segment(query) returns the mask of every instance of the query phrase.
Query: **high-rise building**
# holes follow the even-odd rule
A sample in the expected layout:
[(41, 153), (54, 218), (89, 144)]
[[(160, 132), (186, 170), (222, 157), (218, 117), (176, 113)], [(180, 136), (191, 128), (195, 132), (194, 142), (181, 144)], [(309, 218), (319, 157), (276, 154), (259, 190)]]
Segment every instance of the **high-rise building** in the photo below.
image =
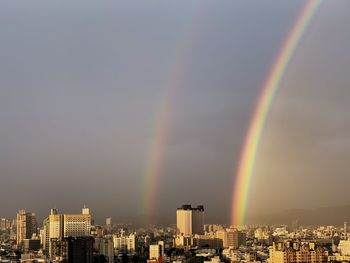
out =
[(44, 221), (44, 235), (43, 239), (44, 241), (43, 248), (46, 252), (47, 256), (51, 254), (51, 247), (50, 240), (53, 239), (60, 239), (62, 238), (63, 226), (63, 215), (58, 213), (58, 209), (51, 209), (50, 214)]
[(224, 243), (224, 247), (231, 247), (235, 249), (238, 249), (241, 245), (245, 245), (246, 239), (245, 233), (242, 232), (237, 230), (238, 229), (228, 228), (230, 229), (226, 229), (226, 243)]
[(106, 258), (108, 263), (113, 263), (114, 261), (114, 248), (113, 239), (108, 237), (109, 238), (96, 238), (94, 244), (98, 251), (99, 251), (100, 255), (104, 255)]
[(107, 233), (111, 233), (112, 231), (112, 226), (113, 228), (112, 223), (112, 217), (107, 217), (106, 219), (105, 226), (105, 231), (106, 229)]
[(158, 244), (152, 245), (150, 245), (149, 250), (149, 259), (152, 260), (158, 260), (164, 256), (164, 243), (163, 241), (159, 241)]
[(137, 247), (136, 236), (135, 234), (131, 234), (127, 236), (123, 234), (123, 231), (120, 235), (116, 236), (113, 237), (114, 248), (122, 252), (135, 253)]
[(106, 227), (112, 227), (112, 217), (107, 217), (106, 220)]
[(31, 239), (33, 235), (33, 234), (37, 235), (37, 222), (35, 213), (27, 212), (23, 209), (17, 213), (17, 245), (21, 245), (23, 240), (26, 239)]
[(48, 218), (49, 218), (49, 228), (50, 238), (61, 238), (62, 236), (62, 228), (63, 224), (62, 219), (62, 215), (60, 214), (58, 214), (58, 210), (56, 209), (52, 209)]
[(88, 236), (90, 235), (91, 227), (91, 216), (88, 214), (64, 214), (63, 217), (63, 237), (71, 237), (84, 236)]
[(11, 228), (12, 226), (12, 220), (9, 220), (5, 218), (1, 218), (0, 221), (0, 230), (6, 230)]
[(32, 251), (38, 251), (40, 248), (40, 239), (23, 239), (22, 242), (22, 246), (23, 250), (27, 252)]
[(52, 254), (51, 259), (61, 261), (59, 262), (76, 263), (92, 263), (93, 259), (93, 245), (94, 241), (93, 237), (87, 236), (83, 237), (70, 237), (59, 239), (54, 238), (51, 240), (52, 244)]
[(201, 205), (196, 208), (192, 208), (191, 205), (184, 205), (180, 208), (178, 208), (176, 213), (177, 217), (177, 234), (186, 236), (191, 235), (197, 234), (201, 235), (204, 234), (204, 207)]
[[(91, 230), (91, 216), (88, 208), (84, 207), (82, 211), (83, 214), (59, 214), (57, 209), (51, 209), (50, 215), (44, 221), (43, 248), (45, 251), (46, 255), (50, 256), (50, 258), (54, 258), (57, 251), (52, 250), (52, 240), (55, 240), (55, 243), (60, 244), (62, 239), (66, 237), (79, 237), (90, 236)], [(60, 247), (59, 245), (55, 247)]]

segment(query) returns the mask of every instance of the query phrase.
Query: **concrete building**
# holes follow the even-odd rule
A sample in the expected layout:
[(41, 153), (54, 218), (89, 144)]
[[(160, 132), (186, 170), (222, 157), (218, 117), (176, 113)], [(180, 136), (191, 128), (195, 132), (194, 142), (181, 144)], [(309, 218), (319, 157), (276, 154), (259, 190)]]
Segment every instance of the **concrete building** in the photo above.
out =
[(5, 218), (1, 218), (0, 221), (0, 230), (4, 231), (5, 230), (10, 229), (12, 226), (12, 220), (9, 220)]
[(105, 256), (108, 261), (108, 263), (113, 263), (114, 261), (114, 245), (112, 237), (108, 238), (107, 237), (105, 238), (96, 238), (95, 241), (94, 245), (98, 250), (100, 254)]
[(345, 256), (350, 256), (350, 240), (340, 240), (338, 247), (338, 252), (339, 250), (340, 255)]
[(180, 235), (176, 236), (175, 241), (175, 247), (179, 247), (178, 248), (182, 247), (189, 248), (194, 246), (194, 242), (193, 237), (189, 236), (178, 236)]
[(63, 238), (74, 237), (83, 237), (90, 236), (91, 232), (91, 216), (88, 208), (84, 207), (82, 211), (83, 214), (60, 214), (57, 209), (51, 209), (50, 214), (44, 221), (43, 246), (46, 255), (53, 259), (56, 252), (52, 250), (52, 246), (51, 241), (54, 240), (58, 245)]
[(50, 255), (50, 250), (51, 252), (50, 245), (50, 240), (53, 239), (61, 239), (63, 235), (62, 236), (63, 228), (63, 215), (59, 214), (57, 209), (51, 209), (50, 214), (44, 221), (43, 242), (44, 240), (43, 247), (46, 255)]
[(17, 237), (16, 235), (17, 241), (17, 245), (20, 246), (22, 245), (22, 241), (25, 239), (31, 239), (33, 235), (37, 235), (37, 222), (35, 213), (27, 212), (23, 209), (17, 213), (16, 224), (17, 222)]
[(246, 241), (246, 238), (244, 233), (233, 228), (227, 228), (229, 229), (221, 230), (216, 232), (216, 236), (217, 238), (222, 240), (222, 243), (224, 248), (228, 248), (230, 247), (236, 249), (238, 249), (241, 245), (245, 245)]
[(238, 249), (241, 245), (245, 245), (246, 241), (246, 237), (244, 232), (239, 231), (236, 229), (235, 229), (229, 228), (231, 229), (226, 229), (227, 233), (227, 242), (226, 247), (233, 247), (234, 249)]
[(113, 236), (113, 238), (114, 248), (122, 252), (135, 253), (137, 248), (136, 234), (131, 234), (127, 236), (122, 232), (121, 234), (117, 236)]
[(90, 235), (91, 227), (91, 218), (90, 214), (64, 214), (63, 217), (63, 237), (73, 237), (84, 236), (88, 236)]
[(94, 241), (93, 237), (86, 236), (84, 237), (69, 237), (61, 239), (57, 239), (55, 238), (51, 240), (52, 244), (52, 254), (51, 259), (62, 262), (73, 263), (82, 263), (80, 262), (89, 263), (93, 263), (93, 245)]
[(324, 263), (328, 262), (328, 251), (324, 248), (322, 246), (318, 246), (314, 243), (302, 242), (297, 241), (293, 242), (285, 242), (273, 243), (269, 253), (270, 254), (269, 263)]
[(177, 217), (177, 234), (180, 235), (188, 236), (192, 235), (197, 234), (201, 235), (204, 234), (204, 207), (201, 205), (196, 208), (192, 208), (191, 205), (183, 205), (181, 208), (177, 209), (176, 215)]
[(219, 231), (224, 230), (224, 227), (222, 225), (214, 224), (205, 224), (204, 227), (204, 231), (207, 233), (215, 232)]
[(193, 240), (193, 244), (195, 247), (204, 248), (204, 247), (208, 248), (219, 249), (223, 248), (223, 241), (215, 236), (215, 234), (207, 234), (205, 235), (194, 235)]
[(149, 259), (152, 260), (157, 260), (161, 259), (164, 255), (164, 243), (163, 241), (159, 241), (158, 244), (156, 244), (150, 245), (149, 250)]
[(112, 227), (112, 217), (107, 217), (106, 220), (106, 227)]
[(40, 239), (24, 239), (23, 238), (22, 243), (23, 250), (27, 252), (32, 251), (38, 251), (40, 248)]
[(334, 251), (338, 250), (338, 253), (334, 253), (330, 256), (329, 257), (329, 262), (350, 262), (350, 240), (340, 240), (340, 241), (337, 247)]

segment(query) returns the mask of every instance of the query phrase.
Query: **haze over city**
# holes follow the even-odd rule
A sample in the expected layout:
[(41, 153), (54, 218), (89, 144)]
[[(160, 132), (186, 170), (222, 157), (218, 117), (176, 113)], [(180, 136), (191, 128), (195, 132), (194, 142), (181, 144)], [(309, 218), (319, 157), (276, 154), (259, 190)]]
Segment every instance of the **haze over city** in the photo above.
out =
[[(175, 222), (174, 210), (182, 204), (203, 204), (206, 209), (206, 221), (225, 223), (230, 221), (233, 186), (238, 164), (246, 134), (263, 85), (288, 33), (297, 19), (305, 1), (219, 1), (153, 1), (135, 2), (65, 1), (1, 1), (0, 6), (0, 183), (1, 216), (12, 218), (21, 207), (35, 212), (43, 219), (54, 206), (68, 212), (77, 211), (86, 203), (98, 221), (109, 215), (121, 220), (134, 219), (145, 215), (144, 201), (147, 184), (147, 169), (158, 134), (159, 125), (163, 127), (165, 141), (160, 145), (162, 152), (154, 204), (157, 221)], [(323, 1), (310, 23), (291, 60), (271, 107), (261, 138), (247, 206), (247, 214), (267, 214), (295, 208), (312, 209), (320, 207), (348, 205), (350, 138), (349, 100), (350, 62), (349, 0)]]

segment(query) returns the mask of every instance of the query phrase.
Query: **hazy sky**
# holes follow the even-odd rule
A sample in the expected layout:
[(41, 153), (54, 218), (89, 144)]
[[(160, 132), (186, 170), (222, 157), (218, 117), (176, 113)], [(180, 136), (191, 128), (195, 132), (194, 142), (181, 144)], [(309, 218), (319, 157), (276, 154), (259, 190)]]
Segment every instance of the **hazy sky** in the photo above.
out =
[[(157, 119), (167, 91), (176, 83), (170, 114), (168, 139), (165, 144), (163, 172), (159, 181), (157, 212), (158, 218), (172, 218), (175, 222), (175, 209), (183, 203), (201, 204), (205, 205), (207, 221), (229, 221), (234, 176), (244, 136), (261, 88), (281, 45), (299, 14), (305, 1), (223, 1), (57, 1), (9, 1), (0, 1), (0, 217), (13, 217), (18, 209), (23, 208), (36, 212), (43, 218), (54, 205), (64, 212), (78, 212), (85, 202), (99, 219), (111, 215), (115, 220), (142, 215), (145, 186), (145, 174)], [(350, 107), (350, 61), (349, 0), (325, 1), (313, 20), (291, 63), (272, 108), (263, 134), (249, 200), (249, 212), (254, 213), (292, 208), (306, 208), (350, 203), (349, 192), (350, 121), (348, 114)]]

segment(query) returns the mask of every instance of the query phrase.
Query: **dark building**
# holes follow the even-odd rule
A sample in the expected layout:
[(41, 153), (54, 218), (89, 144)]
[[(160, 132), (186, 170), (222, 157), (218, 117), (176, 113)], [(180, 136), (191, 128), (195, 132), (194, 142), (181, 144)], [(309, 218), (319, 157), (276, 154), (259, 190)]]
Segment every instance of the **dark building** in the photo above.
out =
[(81, 237), (69, 237), (61, 239), (51, 239), (52, 253), (52, 259), (60, 260), (65, 263), (93, 263), (93, 250), (94, 238), (90, 236), (83, 236)]
[(67, 243), (67, 262), (70, 263), (92, 263), (93, 257), (93, 245), (94, 241), (93, 237), (87, 237), (69, 237), (64, 239)]
[(24, 251), (37, 251), (39, 250), (41, 246), (40, 244), (40, 240), (38, 239), (23, 239), (22, 244)]
[[(50, 256), (51, 260), (53, 260), (62, 261), (67, 259), (67, 242), (61, 239), (57, 238), (52, 238), (50, 241), (51, 251)], [(66, 260), (65, 262), (67, 262)]]

